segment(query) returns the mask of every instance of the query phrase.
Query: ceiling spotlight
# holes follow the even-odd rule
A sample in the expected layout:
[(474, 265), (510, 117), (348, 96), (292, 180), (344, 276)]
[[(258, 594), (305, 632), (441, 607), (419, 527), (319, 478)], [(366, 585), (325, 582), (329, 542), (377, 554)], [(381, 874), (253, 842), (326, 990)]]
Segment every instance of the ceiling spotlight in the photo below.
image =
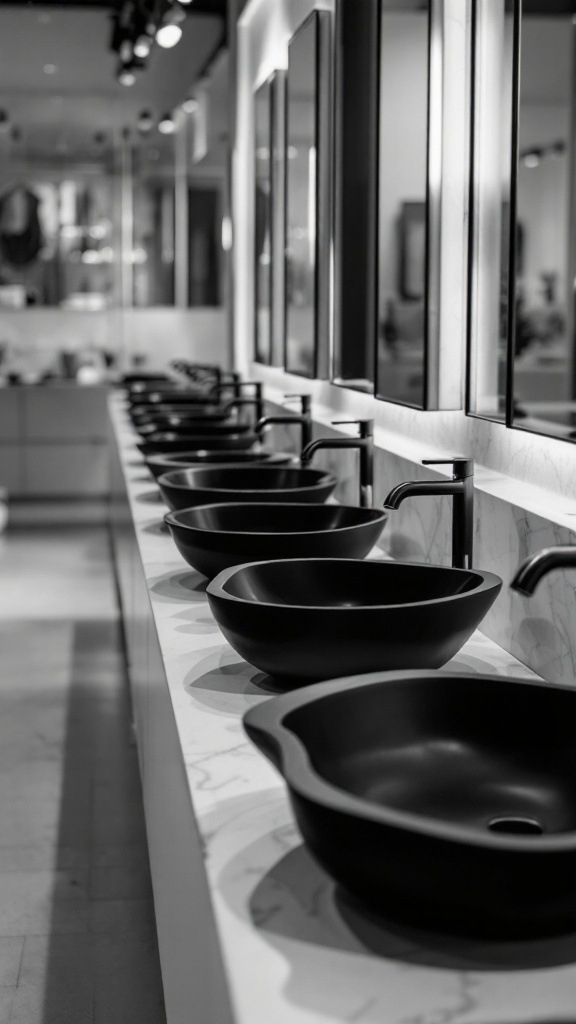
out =
[(188, 5), (193, 1), (191, 0), (179, 0), (179, 2), (183, 5)]
[(159, 28), (156, 33), (156, 42), (163, 48), (171, 48), (179, 42), (182, 36), (182, 23), (186, 17), (184, 12), (177, 4), (167, 11)]
[(181, 107), (182, 111), (188, 114), (194, 114), (198, 109), (199, 105), (198, 100), (192, 97), (188, 97), (182, 102)]
[(134, 49), (132, 41), (128, 39), (124, 39), (120, 46), (119, 53), (120, 59), (123, 64), (129, 64), (134, 54)]
[(174, 121), (170, 113), (168, 113), (163, 115), (158, 124), (158, 129), (161, 134), (172, 134), (176, 131), (176, 126)]
[(139, 58), (145, 58), (149, 55), (152, 45), (153, 39), (150, 35), (143, 33), (136, 38), (133, 51), (135, 56)]
[(43, 68), (44, 73), (48, 75), (54, 75), (58, 70), (56, 64), (46, 63)]
[(120, 70), (118, 74), (118, 80), (120, 84), (126, 87), (130, 87), (133, 86), (136, 80), (136, 77), (133, 70), (128, 66), (123, 66)]
[(521, 159), (525, 167), (530, 168), (535, 168), (540, 164), (542, 155), (541, 150), (535, 148), (524, 153)]
[(153, 118), (151, 110), (142, 110), (138, 116), (137, 126), (140, 133), (145, 134), (151, 131), (153, 124)]

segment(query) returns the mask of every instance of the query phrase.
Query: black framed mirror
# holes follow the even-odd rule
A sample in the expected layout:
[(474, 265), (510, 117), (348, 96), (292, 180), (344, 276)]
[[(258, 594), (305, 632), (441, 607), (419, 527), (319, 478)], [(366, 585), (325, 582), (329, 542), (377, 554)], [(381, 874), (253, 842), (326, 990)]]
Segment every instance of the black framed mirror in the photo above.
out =
[(288, 372), (311, 378), (327, 376), (331, 317), (330, 298), (331, 198), (331, 97), (332, 93), (330, 49), (331, 17), (328, 12), (315, 11), (300, 27), (289, 43), (289, 63), (286, 88), (286, 226), (285, 265), (285, 331), (284, 364)]
[(422, 409), (433, 405), (429, 387), (428, 364), (433, 354), (435, 324), (430, 315), (430, 294), (434, 272), (433, 211), (429, 187), (430, 129), (430, 54), (433, 0), (381, 0), (380, 25), (379, 82), (378, 265), (377, 289), (378, 323), (376, 345), (375, 388), (377, 398)]
[(285, 158), (286, 72), (278, 69), (259, 87), (254, 96), (254, 163), (255, 173), (254, 221), (254, 361), (269, 365), (282, 365), (284, 340)]
[(272, 78), (268, 78), (254, 94), (254, 158), (255, 178), (254, 213), (254, 357), (257, 362), (270, 364), (272, 360), (272, 224), (273, 217), (272, 146)]
[[(576, 437), (576, 356), (574, 289), (576, 270), (576, 180), (574, 175), (576, 123), (576, 0), (551, 3), (544, 0), (501, 0), (488, 11), (476, 2), (473, 22), (475, 68), (474, 119), (484, 118), (474, 134), (474, 195), (471, 242), (470, 314), (467, 411), (511, 427), (574, 441)], [(488, 49), (491, 54), (491, 67), (486, 66)], [(496, 180), (498, 201), (494, 200)]]

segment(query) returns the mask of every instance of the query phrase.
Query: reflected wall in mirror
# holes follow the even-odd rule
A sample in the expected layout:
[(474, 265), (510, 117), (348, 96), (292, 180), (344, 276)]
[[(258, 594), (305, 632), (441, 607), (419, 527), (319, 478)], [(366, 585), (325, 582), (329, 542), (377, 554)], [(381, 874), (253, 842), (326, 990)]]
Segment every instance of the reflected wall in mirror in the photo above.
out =
[(290, 372), (309, 377), (327, 376), (330, 324), (330, 305), (331, 143), (330, 120), (331, 98), (330, 13), (317, 11), (310, 16), (290, 41), (287, 83), (286, 171), (286, 196), (285, 298), (286, 306), (285, 347), (285, 368)]
[(379, 202), (378, 330), (376, 369), (376, 393), (379, 398), (420, 408), (427, 407), (426, 368), (426, 349), (428, 337), (428, 253), (430, 249), (428, 235), (428, 137), (430, 2), (419, 0), (382, 0), (380, 32)]
[[(212, 304), (221, 273), (216, 252), (220, 248), (221, 184), (225, 173), (228, 88), (222, 63), (215, 55), (224, 37), (224, 16), (187, 9), (180, 42), (172, 51), (153, 45), (149, 61), (142, 57), (135, 68), (123, 69), (119, 52), (124, 33), (130, 35), (136, 4), (127, 4), (119, 26), (102, 5), (6, 5), (0, 6), (0, 36), (2, 40), (0, 146), (0, 308), (22, 309), (33, 305), (78, 310), (103, 310), (115, 305), (190, 304)], [(185, 174), (195, 172), (177, 232), (175, 228), (175, 182), (174, 141), (194, 119), (196, 139), (204, 137), (204, 160), (190, 144), (185, 155)], [(201, 74), (204, 91), (210, 89), (210, 125), (199, 99), (194, 112), (183, 115), (181, 106)], [(179, 296), (174, 283), (174, 256), (179, 238), (184, 272)], [(210, 182), (210, 189), (200, 185), (199, 177)], [(198, 130), (202, 114), (205, 131)]]
[(272, 81), (270, 77), (256, 92), (254, 98), (254, 156), (255, 178), (254, 213), (254, 253), (255, 313), (254, 320), (255, 342), (255, 361), (269, 365), (272, 360), (272, 146)]
[(574, 362), (574, 296), (576, 223), (575, 218), (575, 125), (574, 58), (576, 2), (552, 6), (544, 0), (524, 0), (523, 4), (500, 0), (488, 10), (477, 4), (475, 31), (476, 64), (475, 105), (474, 209), (472, 238), (469, 383), (468, 412), (505, 422), (510, 426), (574, 440), (576, 436), (576, 384)]

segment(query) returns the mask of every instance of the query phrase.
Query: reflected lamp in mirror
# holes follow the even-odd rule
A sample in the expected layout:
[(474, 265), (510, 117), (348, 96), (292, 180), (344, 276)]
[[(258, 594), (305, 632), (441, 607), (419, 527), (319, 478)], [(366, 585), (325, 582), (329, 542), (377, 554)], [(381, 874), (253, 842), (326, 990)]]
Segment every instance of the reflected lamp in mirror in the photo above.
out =
[(315, 11), (303, 24), (290, 41), (287, 83), (286, 182), (285, 302), (286, 308), (285, 337), (285, 368), (289, 372), (312, 378), (327, 376), (331, 326), (331, 192), (332, 142), (331, 121), (332, 91), (330, 49), (331, 15), (324, 11)]

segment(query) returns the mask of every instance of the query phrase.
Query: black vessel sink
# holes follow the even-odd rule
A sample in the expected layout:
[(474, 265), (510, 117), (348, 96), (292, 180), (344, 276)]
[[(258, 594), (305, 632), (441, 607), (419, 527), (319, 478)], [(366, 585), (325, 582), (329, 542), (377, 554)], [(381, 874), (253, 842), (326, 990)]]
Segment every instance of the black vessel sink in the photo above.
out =
[(132, 409), (148, 407), (175, 402), (179, 404), (192, 405), (214, 404), (214, 396), (211, 396), (205, 392), (196, 392), (181, 386), (181, 388), (164, 389), (159, 391), (147, 391), (129, 395), (129, 403)]
[(336, 477), (324, 471), (306, 468), (253, 466), (241, 467), (228, 465), (223, 467), (191, 468), (174, 471), (159, 477), (157, 481), (163, 498), (172, 509), (182, 509), (215, 503), (244, 502), (285, 502), (291, 499), (296, 502), (324, 502), (331, 494), (337, 483)]
[(242, 451), (230, 450), (210, 451), (203, 449), (197, 449), (175, 455), (153, 455), (146, 458), (146, 463), (152, 475), (156, 478), (166, 473), (179, 469), (197, 466), (217, 464), (245, 465), (265, 463), (267, 465), (286, 465), (293, 461), (294, 456), (288, 453), (276, 453), (268, 449), (262, 448), (256, 451)]
[(202, 433), (198, 432), (191, 434), (178, 434), (174, 432), (160, 432), (149, 435), (146, 440), (139, 441), (136, 446), (144, 457), (161, 453), (175, 454), (188, 451), (201, 445), (207, 450), (237, 449), (247, 450), (261, 441), (258, 434), (252, 432), (238, 433), (230, 433), (207, 431)]
[(493, 573), (410, 563), (340, 559), (297, 558), (245, 564), (224, 570), (209, 585), (207, 591), (212, 612), (229, 644), (249, 663), (275, 677), (303, 684), (348, 674), (394, 669), (439, 668), (455, 655), (477, 627), (497, 596), (503, 582)]
[(261, 703), (249, 711), (243, 720), (249, 736), (285, 777), (299, 828), (316, 858), (339, 883), (375, 910), (413, 925), (483, 936), (524, 939), (576, 928), (576, 689), (530, 680), (439, 672), (402, 672), (342, 678)]
[(164, 404), (148, 408), (131, 410), (130, 417), (134, 425), (154, 422), (174, 416), (199, 419), (212, 418), (223, 420), (229, 416), (218, 404), (206, 405), (198, 405)]
[(163, 432), (185, 433), (189, 434), (198, 433), (245, 433), (250, 429), (250, 425), (233, 420), (226, 414), (219, 413), (202, 415), (198, 417), (191, 417), (171, 416), (155, 419), (151, 422), (135, 424), (135, 428), (140, 435), (145, 438), (154, 433)]
[(178, 549), (184, 558), (194, 569), (211, 578), (224, 569), (242, 562), (273, 558), (341, 557), (364, 558), (378, 540), (388, 515), (382, 510), (332, 505), (284, 503), (273, 504), (257, 503), (200, 505), (169, 514), (164, 518)]

